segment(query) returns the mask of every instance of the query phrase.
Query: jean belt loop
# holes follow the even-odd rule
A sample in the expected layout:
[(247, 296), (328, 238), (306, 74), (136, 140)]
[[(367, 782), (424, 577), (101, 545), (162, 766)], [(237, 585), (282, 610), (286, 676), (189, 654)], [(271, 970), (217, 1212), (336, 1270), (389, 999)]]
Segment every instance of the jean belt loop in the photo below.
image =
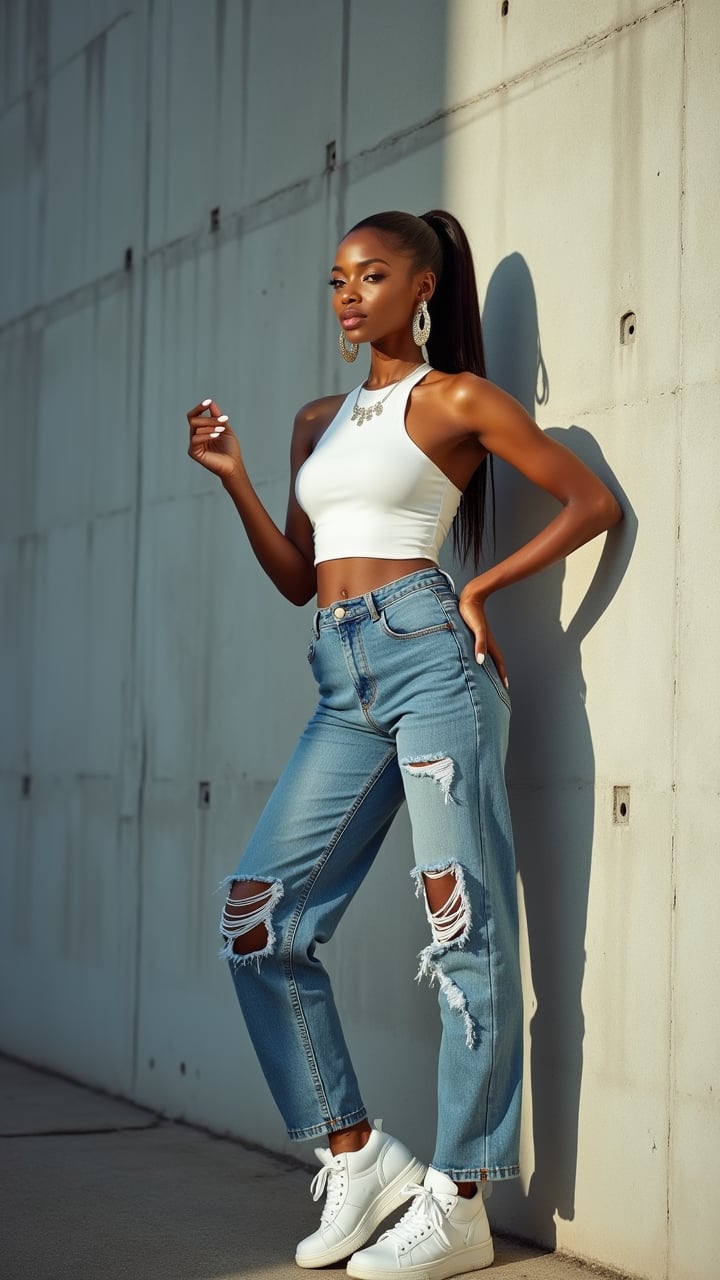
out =
[(449, 573), (442, 569), (438, 570), (448, 581), (451, 587), (454, 594), (457, 594), (455, 584), (453, 579)]
[(320, 611), (319, 609), (315, 611), (313, 616), (312, 627), (314, 635), (316, 640), (319, 639), (319, 634), (320, 628), (319, 624), (320, 616)]
[(371, 620), (374, 622), (378, 621), (380, 615), (377, 609), (371, 592), (366, 592), (363, 597), (369, 612)]

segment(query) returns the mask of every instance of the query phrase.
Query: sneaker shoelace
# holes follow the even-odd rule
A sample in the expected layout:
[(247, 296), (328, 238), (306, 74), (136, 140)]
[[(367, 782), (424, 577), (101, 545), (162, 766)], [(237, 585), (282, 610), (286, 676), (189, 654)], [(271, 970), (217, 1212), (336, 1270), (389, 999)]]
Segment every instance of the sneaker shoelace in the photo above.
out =
[(317, 1202), (327, 1189), (327, 1198), (321, 1214), (321, 1226), (326, 1225), (335, 1215), (341, 1205), (344, 1188), (344, 1168), (335, 1163), (335, 1159), (329, 1151), (317, 1151), (318, 1157), (322, 1162), (323, 1166), (314, 1177), (311, 1183), (311, 1191), (313, 1195), (313, 1201)]
[(397, 1224), (379, 1237), (380, 1241), (387, 1238), (394, 1240), (398, 1249), (402, 1246), (412, 1245), (421, 1236), (434, 1231), (446, 1247), (451, 1248), (451, 1243), (444, 1229), (445, 1215), (443, 1211), (443, 1202), (432, 1190), (417, 1183), (408, 1183), (403, 1188), (403, 1195), (414, 1195), (411, 1205)]

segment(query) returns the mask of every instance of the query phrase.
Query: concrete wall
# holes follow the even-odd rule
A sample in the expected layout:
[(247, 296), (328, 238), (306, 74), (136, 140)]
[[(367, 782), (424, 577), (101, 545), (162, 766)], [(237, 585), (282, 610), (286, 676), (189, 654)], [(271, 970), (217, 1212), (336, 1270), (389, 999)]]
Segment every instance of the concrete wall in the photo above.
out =
[[(5, 430), (0, 468), (1, 681), (0, 1043), (5, 1050), (153, 1106), (282, 1151), (290, 1149), (252, 1055), (217, 948), (218, 880), (232, 869), (314, 699), (305, 654), (311, 609), (292, 610), (254, 564), (232, 506), (211, 477), (186, 459), (186, 409), (210, 394), (231, 414), (263, 501), (282, 520), (286, 497), (289, 426), (298, 403), (355, 382), (338, 358), (324, 275), (343, 227), (376, 207), (451, 207), (466, 224), (475, 252), (491, 376), (626, 495), (627, 519), (618, 532), (493, 600), (493, 619), (508, 656), (514, 712), (508, 773), (517, 841), (528, 1027), (522, 1180), (494, 1191), (495, 1224), (654, 1280), (711, 1280), (717, 1273), (712, 1200), (719, 1170), (717, 849), (720, 694), (716, 660), (718, 301), (718, 10), (713, 0), (611, 0), (496, 2), (223, 0), (5, 0), (1, 6), (0, 201), (0, 361)], [(409, 827), (401, 814), (372, 875), (326, 952), (370, 1109), (427, 1156), (432, 1146), (437, 1019), (434, 996), (411, 982), (427, 925), (411, 894)], [(536, 530), (554, 506), (507, 468), (498, 467), (498, 555)], [(630, 822), (613, 822), (614, 787), (630, 787)], [(621, 316), (636, 313), (635, 341), (620, 343)], [(210, 781), (210, 808), (198, 808), (199, 783)]]

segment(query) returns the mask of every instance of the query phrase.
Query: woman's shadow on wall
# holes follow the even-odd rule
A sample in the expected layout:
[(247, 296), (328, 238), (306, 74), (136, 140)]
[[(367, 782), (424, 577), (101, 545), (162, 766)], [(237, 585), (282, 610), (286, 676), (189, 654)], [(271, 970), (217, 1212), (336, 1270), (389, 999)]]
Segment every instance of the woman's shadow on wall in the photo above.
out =
[[(487, 610), (507, 662), (513, 708), (507, 770), (518, 866), (526, 913), (533, 998), (530, 1015), (529, 1090), (532, 1109), (532, 1172), (526, 1195), (519, 1180), (496, 1186), (492, 1209), (497, 1224), (552, 1246), (556, 1243), (555, 1215), (570, 1220), (574, 1215), (579, 1103), (583, 1062), (584, 1017), (582, 1003), (586, 926), (595, 808), (595, 759), (585, 703), (580, 644), (612, 600), (627, 567), (636, 536), (637, 519), (592, 436), (577, 425), (545, 431), (581, 457), (610, 487), (622, 504), (626, 518), (607, 534), (595, 574), (569, 625), (561, 624), (561, 596), (565, 567), (563, 562), (496, 595)], [(489, 283), (483, 315), (488, 377), (515, 396), (534, 418), (537, 405), (549, 403), (548, 376), (541, 355), (535, 294), (527, 264), (518, 253), (501, 261)], [(556, 502), (510, 467), (496, 460), (497, 560), (528, 540), (559, 510)], [(524, 1165), (529, 1147), (527, 1131), (523, 1141)]]

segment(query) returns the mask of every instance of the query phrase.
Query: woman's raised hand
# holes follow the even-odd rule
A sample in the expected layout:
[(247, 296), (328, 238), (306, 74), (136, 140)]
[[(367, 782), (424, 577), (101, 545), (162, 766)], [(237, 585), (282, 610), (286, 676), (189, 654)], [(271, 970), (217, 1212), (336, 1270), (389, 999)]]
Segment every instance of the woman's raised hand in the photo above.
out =
[(225, 482), (241, 466), (242, 460), (240, 445), (229, 423), (227, 415), (221, 413), (218, 405), (210, 398), (193, 407), (187, 414), (190, 436), (188, 454), (191, 458), (217, 475)]

